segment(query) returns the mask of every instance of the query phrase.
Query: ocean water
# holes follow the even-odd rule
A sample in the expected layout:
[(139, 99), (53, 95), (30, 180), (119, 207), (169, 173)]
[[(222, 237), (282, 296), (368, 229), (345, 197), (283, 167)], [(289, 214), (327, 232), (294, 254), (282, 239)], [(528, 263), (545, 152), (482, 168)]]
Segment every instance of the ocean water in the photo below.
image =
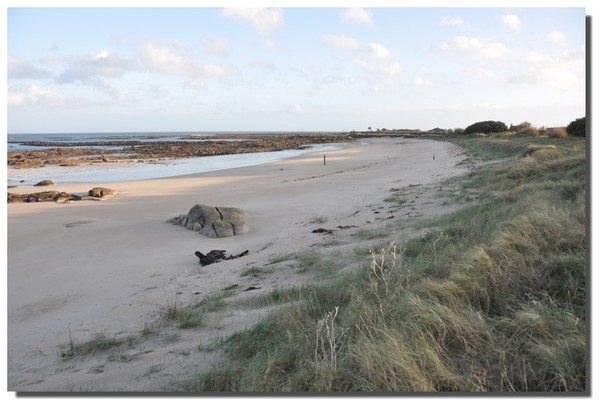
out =
[[(109, 164), (68, 167), (54, 166), (47, 166), (39, 168), (17, 169), (7, 167), (7, 182), (8, 186), (17, 185), (32, 185), (44, 179), (49, 179), (56, 183), (102, 183), (135, 180), (162, 178), (250, 166), (273, 162), (297, 156), (307, 152), (329, 151), (340, 147), (329, 143), (328, 145), (312, 145), (307, 148), (280, 151), (178, 159), (168, 159), (151, 163)], [(39, 149), (44, 147), (34, 147), (25, 145), (27, 141), (77, 142), (133, 141), (180, 141), (189, 136), (210, 136), (220, 140), (227, 139), (225, 134), (196, 133), (136, 133), (114, 134), (99, 133), (95, 134), (8, 134), (8, 151)], [(233, 143), (236, 139), (229, 139)]]

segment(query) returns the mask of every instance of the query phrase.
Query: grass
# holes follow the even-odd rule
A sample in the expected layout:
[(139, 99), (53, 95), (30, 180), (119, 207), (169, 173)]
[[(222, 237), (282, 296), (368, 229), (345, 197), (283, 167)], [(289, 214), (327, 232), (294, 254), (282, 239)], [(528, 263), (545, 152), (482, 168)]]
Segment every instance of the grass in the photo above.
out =
[(109, 337), (106, 333), (102, 332), (96, 333), (87, 341), (80, 343), (75, 342), (72, 337), (69, 331), (69, 343), (60, 347), (59, 352), (61, 359), (67, 359), (79, 356), (83, 356), (95, 353), (101, 353), (128, 343), (128, 340), (120, 340), (113, 337)]
[[(330, 282), (272, 291), (264, 297), (265, 304), (289, 304), (256, 325), (219, 342), (225, 356), (219, 365), (187, 382), (187, 391), (304, 392), (383, 392), (400, 393), (458, 392), (539, 393), (562, 392), (584, 396), (589, 390), (587, 287), (586, 182), (585, 139), (513, 136), (458, 137), (451, 140), (466, 149), (476, 168), (467, 175), (454, 180), (456, 187), (478, 197), (450, 214), (413, 223), (422, 229), (418, 237), (399, 244), (382, 243), (372, 250), (375, 238), (386, 238), (394, 233), (389, 227), (382, 230), (356, 231), (356, 240), (368, 241), (369, 247), (355, 248), (351, 260), (363, 265), (357, 273), (341, 276)], [(287, 258), (297, 260), (301, 268), (314, 269), (328, 261), (338, 267), (350, 266), (347, 262), (303, 252)], [(465, 199), (459, 193), (453, 199)]]

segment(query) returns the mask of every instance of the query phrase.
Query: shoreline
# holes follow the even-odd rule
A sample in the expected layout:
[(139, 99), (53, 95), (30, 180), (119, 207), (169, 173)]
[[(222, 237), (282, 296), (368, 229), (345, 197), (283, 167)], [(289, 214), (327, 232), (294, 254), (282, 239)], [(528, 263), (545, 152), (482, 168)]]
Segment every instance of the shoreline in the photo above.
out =
[(110, 162), (127, 163), (145, 163), (167, 159), (208, 157), (230, 155), (304, 149), (312, 145), (352, 142), (352, 135), (345, 133), (311, 133), (305, 134), (285, 133), (283, 134), (248, 134), (226, 135), (222, 137), (198, 136), (189, 135), (180, 140), (169, 140), (157, 141), (151, 138), (144, 140), (110, 140), (81, 142), (72, 140), (54, 141), (25, 141), (17, 143), (34, 148), (27, 150), (7, 151), (8, 167), (16, 169), (39, 168), (50, 166), (77, 166)]
[[(144, 326), (154, 321), (160, 308), (175, 298), (187, 304), (234, 287), (233, 299), (244, 302), (276, 289), (308, 283), (316, 276), (297, 271), (292, 262), (283, 261), (279, 267), (274, 261), (300, 251), (326, 256), (332, 250), (321, 245), (325, 238), (351, 239), (358, 229), (367, 231), (424, 211), (444, 212), (452, 209), (432, 201), (392, 219), (383, 208), (391, 189), (420, 185), (430, 185), (464, 172), (466, 168), (457, 166), (463, 159), (462, 151), (448, 143), (422, 139), (370, 138), (360, 145), (350, 144), (327, 154), (327, 165), (323, 165), (323, 153), (306, 153), (299, 156), (261, 165), (170, 178), (86, 185), (66, 183), (59, 188), (70, 193), (84, 193), (89, 186), (103, 186), (119, 191), (119, 196), (101, 201), (81, 201), (70, 204), (16, 204), (8, 206), (8, 391), (37, 391), (93, 390), (100, 391), (160, 391), (167, 382), (191, 375), (195, 370), (209, 367), (217, 355), (197, 348), (248, 326), (265, 316), (267, 309), (237, 307), (209, 318), (205, 326), (190, 330), (167, 329), (164, 334), (137, 340), (123, 352), (129, 362), (118, 362), (99, 355), (64, 361), (56, 355), (58, 348), (72, 340), (82, 342), (100, 331), (116, 337), (139, 337)], [(186, 212), (197, 203), (213, 206), (238, 207), (248, 213), (250, 230), (247, 234), (221, 239), (211, 239), (165, 221)], [(248, 250), (248, 256), (201, 267), (193, 254), (197, 251), (224, 250), (233, 255)], [(259, 279), (241, 276), (248, 268), (276, 266), (274, 270)], [(316, 234), (311, 231), (321, 226), (338, 231), (334, 237)], [(147, 374), (151, 365), (160, 365), (160, 373)], [(178, 338), (171, 342), (164, 341), (170, 336)]]
[(171, 158), (167, 157), (141, 162), (126, 160), (118, 161), (113, 159), (97, 162), (91, 162), (85, 161), (76, 165), (66, 166), (47, 165), (39, 168), (31, 168), (17, 169), (9, 167), (7, 172), (8, 186), (12, 188), (18, 188), (24, 186), (32, 186), (39, 181), (47, 179), (52, 180), (55, 184), (68, 183), (111, 182), (158, 179), (192, 175), (230, 169), (259, 165), (295, 157), (310, 152), (326, 152), (340, 148), (349, 143), (340, 144), (326, 144), (310, 145), (305, 148), (277, 151), (257, 152), (186, 158)]

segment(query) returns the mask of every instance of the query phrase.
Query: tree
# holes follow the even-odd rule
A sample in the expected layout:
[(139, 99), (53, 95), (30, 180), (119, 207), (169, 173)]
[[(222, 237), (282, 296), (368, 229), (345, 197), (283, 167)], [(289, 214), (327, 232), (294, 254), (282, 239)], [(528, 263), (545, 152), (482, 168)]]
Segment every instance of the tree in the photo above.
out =
[(566, 129), (568, 134), (572, 136), (581, 137), (586, 137), (586, 118), (584, 117), (580, 118), (573, 121), (568, 125)]
[(497, 121), (481, 121), (483, 122), (478, 122), (471, 125), (464, 129), (464, 134), (482, 133), (487, 134), (504, 132), (508, 131), (508, 127), (503, 122)]

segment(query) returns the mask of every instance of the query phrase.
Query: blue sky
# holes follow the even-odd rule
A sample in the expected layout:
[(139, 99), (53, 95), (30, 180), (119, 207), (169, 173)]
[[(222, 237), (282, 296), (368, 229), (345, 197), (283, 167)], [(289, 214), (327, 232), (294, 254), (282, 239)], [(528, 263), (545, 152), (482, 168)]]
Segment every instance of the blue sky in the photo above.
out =
[(372, 128), (463, 128), (479, 120), (501, 120), (508, 125), (528, 121), (537, 126), (563, 126), (585, 114), (585, 8), (472, 8), (343, 7), (193, 8), (17, 8), (18, 1), (7, 8), (7, 132), (231, 131), (345, 131)]

